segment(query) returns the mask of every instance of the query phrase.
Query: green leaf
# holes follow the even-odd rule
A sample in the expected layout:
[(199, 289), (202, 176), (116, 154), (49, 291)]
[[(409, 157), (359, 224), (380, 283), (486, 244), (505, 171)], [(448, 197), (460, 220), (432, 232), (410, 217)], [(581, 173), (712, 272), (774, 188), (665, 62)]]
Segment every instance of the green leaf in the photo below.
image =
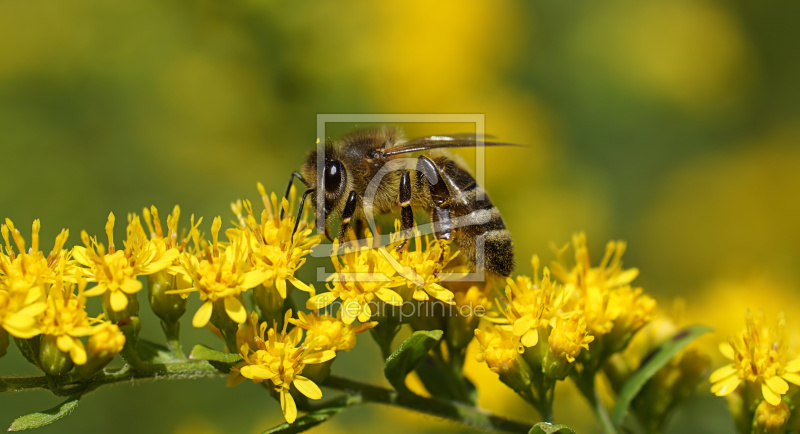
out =
[(241, 356), (238, 354), (228, 353), (215, 350), (202, 344), (197, 344), (192, 350), (190, 354), (190, 358), (196, 360), (206, 360), (232, 364), (237, 363), (242, 360)]
[(680, 351), (701, 335), (710, 331), (710, 327), (700, 325), (690, 326), (679, 332), (671, 338), (666, 340), (647, 357), (637, 371), (632, 374), (622, 387), (617, 397), (617, 401), (611, 413), (612, 422), (616, 426), (620, 426), (630, 404), (650, 378), (651, 378)]
[(242, 360), (241, 356), (237, 354), (222, 352), (213, 349), (201, 344), (197, 344), (192, 350), (190, 354), (190, 359), (199, 360), (205, 360), (219, 371), (225, 373), (229, 373), (231, 368)]
[(575, 434), (575, 431), (569, 427), (564, 425), (555, 425), (545, 422), (541, 422), (534, 425), (529, 432), (529, 434)]
[(22, 416), (13, 421), (8, 431), (19, 431), (28, 429), (37, 428), (50, 424), (70, 414), (77, 406), (81, 395), (74, 395), (57, 406), (47, 410)]
[(289, 434), (300, 433), (312, 428), (326, 421), (342, 411), (347, 407), (343, 406), (338, 406), (340, 407), (335, 407), (318, 410), (307, 414), (295, 420), (292, 424), (284, 423), (266, 431), (262, 434), (274, 434), (278, 433), (283, 434)]
[(136, 349), (141, 360), (149, 363), (156, 364), (168, 363), (175, 360), (174, 356), (170, 349), (163, 345), (143, 339), (139, 339), (136, 344)]
[(435, 345), (439, 342), (443, 334), (442, 330), (435, 330), (431, 331), (417, 331), (411, 334), (386, 360), (384, 368), (384, 372), (387, 379), (397, 391), (407, 391), (404, 381), (406, 377)]

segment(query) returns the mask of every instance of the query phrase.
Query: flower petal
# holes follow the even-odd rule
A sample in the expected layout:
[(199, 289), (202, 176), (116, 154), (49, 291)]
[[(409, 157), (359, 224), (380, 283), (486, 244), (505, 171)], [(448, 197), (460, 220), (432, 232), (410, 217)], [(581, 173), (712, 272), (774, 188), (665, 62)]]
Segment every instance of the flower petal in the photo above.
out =
[(538, 341), (538, 329), (531, 329), (523, 335), (521, 340), (522, 344), (526, 347), (533, 347), (537, 345)]
[(243, 288), (248, 289), (252, 288), (264, 282), (268, 276), (264, 271), (258, 270), (253, 270), (248, 272), (244, 274), (244, 279), (241, 285)]
[(284, 389), (281, 389), (280, 394), (280, 399), (281, 407), (285, 417), (285, 419), (288, 423), (292, 423), (296, 420), (297, 414), (297, 410), (296, 405), (294, 400), (288, 391)]
[(239, 299), (235, 296), (229, 296), (224, 298), (224, 307), (226, 312), (231, 319), (238, 324), (242, 324), (246, 321), (247, 317), (247, 313), (245, 308)]
[(765, 381), (768, 387), (773, 391), (781, 395), (788, 392), (789, 386), (787, 382), (782, 378), (778, 376), (773, 376)]
[(127, 307), (128, 303), (128, 299), (125, 293), (121, 291), (112, 291), (110, 294), (110, 306), (114, 312), (119, 312), (123, 310)]
[(323, 292), (325, 293), (318, 294), (312, 297), (310, 297), (306, 303), (306, 307), (309, 309), (316, 310), (321, 309), (327, 306), (338, 298), (331, 292)]
[(741, 382), (742, 380), (736, 376), (732, 376), (720, 382), (713, 384), (711, 388), (711, 392), (718, 396), (724, 396), (729, 394), (735, 390)]
[(729, 343), (725, 342), (719, 344), (719, 349), (723, 356), (731, 360), (734, 360), (735, 355), (733, 349)]
[(193, 326), (198, 328), (205, 327), (209, 321), (211, 317), (213, 309), (213, 303), (210, 301), (206, 301), (197, 311), (193, 317), (192, 322)]
[(710, 375), (709, 380), (711, 383), (715, 383), (737, 373), (737, 370), (734, 364), (730, 364), (721, 367), (716, 370)]
[(398, 306), (402, 305), (403, 301), (402, 297), (394, 291), (386, 288), (381, 288), (377, 290), (376, 289), (375, 293), (377, 297), (386, 303), (391, 305)]
[(120, 290), (128, 294), (134, 294), (138, 292), (142, 289), (142, 282), (135, 278), (131, 278), (124, 280), (120, 286)]
[(337, 355), (333, 350), (326, 350), (324, 351), (314, 352), (306, 354), (303, 358), (303, 363), (308, 364), (312, 364), (323, 363), (332, 359)]
[(322, 393), (319, 387), (311, 380), (302, 376), (296, 376), (293, 383), (299, 392), (311, 399), (321, 399)]
[(782, 376), (785, 380), (792, 383), (796, 385), (800, 385), (800, 374), (795, 373), (785, 372)]
[(767, 402), (772, 405), (776, 405), (780, 404), (781, 400), (780, 395), (774, 392), (768, 387), (765, 382), (762, 386), (762, 394)]

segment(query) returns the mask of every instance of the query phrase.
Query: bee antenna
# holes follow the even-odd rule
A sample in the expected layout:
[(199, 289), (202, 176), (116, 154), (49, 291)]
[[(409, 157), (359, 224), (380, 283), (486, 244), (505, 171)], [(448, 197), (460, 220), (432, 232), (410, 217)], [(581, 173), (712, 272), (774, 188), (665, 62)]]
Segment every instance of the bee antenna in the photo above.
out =
[[(295, 171), (291, 174), (284, 198), (288, 200), (293, 182), (295, 177), (297, 178), (304, 184), (308, 187), (309, 183), (305, 179), (299, 172)], [(280, 219), (282, 220), (284, 216), (285, 212), (282, 206), (280, 212)], [(301, 207), (302, 210), (302, 204)]]
[(304, 205), (307, 195), (315, 191), (314, 189), (307, 189), (303, 194), (299, 205), (298, 212), (295, 222), (290, 241), (293, 242), (293, 237), (297, 230), (301, 219), (302, 219)]

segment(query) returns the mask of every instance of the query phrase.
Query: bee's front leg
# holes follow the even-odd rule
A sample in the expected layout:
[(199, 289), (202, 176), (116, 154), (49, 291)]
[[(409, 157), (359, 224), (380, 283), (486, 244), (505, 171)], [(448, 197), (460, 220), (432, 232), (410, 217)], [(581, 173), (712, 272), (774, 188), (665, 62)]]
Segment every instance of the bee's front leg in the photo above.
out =
[(414, 225), (413, 211), (411, 207), (412, 191), (411, 179), (408, 171), (403, 171), (401, 176), (399, 188), (399, 201), (401, 208), (401, 225), (403, 232), (403, 240), (396, 248), (397, 251), (402, 250), (411, 236), (411, 232)]
[(339, 235), (338, 237), (340, 245), (344, 244), (347, 238), (347, 230), (352, 219), (355, 213), (357, 204), (357, 196), (355, 191), (351, 191), (346, 202), (343, 210), (341, 214), (341, 222), (339, 230)]

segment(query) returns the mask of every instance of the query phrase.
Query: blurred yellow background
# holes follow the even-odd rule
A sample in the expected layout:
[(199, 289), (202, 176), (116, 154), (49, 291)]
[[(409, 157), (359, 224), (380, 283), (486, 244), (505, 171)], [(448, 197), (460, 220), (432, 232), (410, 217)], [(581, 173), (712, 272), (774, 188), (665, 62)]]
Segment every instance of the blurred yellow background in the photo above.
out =
[[(74, 244), (81, 229), (100, 235), (109, 210), (120, 216), (154, 204), (164, 211), (179, 203), (185, 215), (231, 218), (229, 203), (238, 198), (257, 199), (256, 181), (279, 192), (315, 141), (317, 113), (485, 113), (487, 134), (528, 147), (486, 150), (486, 187), (515, 238), (520, 273), (528, 273), (533, 252), (552, 260), (548, 243), (564, 244), (573, 232), (586, 230), (595, 258), (609, 239), (627, 239), (626, 265), (642, 270), (637, 281), (667, 309), (678, 296), (688, 304), (684, 323), (703, 322), (718, 330), (703, 341), (720, 366), (715, 344), (743, 327), (745, 309), (764, 310), (770, 319), (783, 308), (796, 342), (800, 328), (800, 146), (800, 57), (796, 56), (800, 3), (678, 0), (580, 2), (323, 2), (138, 0), (134, 2), (1, 0), (0, 5), (0, 213), (24, 229), (40, 217), (43, 240), (51, 240), (62, 227), (70, 228)], [(278, 405), (258, 386), (224, 389), (222, 379), (109, 387), (87, 396), (74, 415), (40, 432), (162, 432), (189, 433), (258, 432), (283, 421)], [(459, 431), (455, 426), (395, 409), (364, 407), (346, 411), (317, 432), (343, 432), (360, 423), (387, 433), (406, 432), (412, 423), (422, 432)], [(709, 397), (707, 385), (677, 414), (670, 431), (728, 432), (732, 427), (723, 399)], [(536, 415), (482, 367), (468, 368), (484, 391), (480, 402), (495, 412), (535, 422)], [(365, 337), (353, 352), (341, 355), (333, 371), (381, 382), (378, 349)], [(44, 393), (0, 395), (0, 426), (7, 426), (15, 416), (55, 405), (59, 400)], [(559, 421), (590, 432), (594, 424), (583, 406), (556, 404)], [(15, 349), (0, 361), (0, 373), (33, 374)], [(187, 330), (187, 345), (211, 339), (206, 331)], [(157, 321), (145, 322), (144, 336), (161, 339)], [(408, 135), (452, 132), (416, 125)], [(567, 387), (556, 401), (579, 402)]]

